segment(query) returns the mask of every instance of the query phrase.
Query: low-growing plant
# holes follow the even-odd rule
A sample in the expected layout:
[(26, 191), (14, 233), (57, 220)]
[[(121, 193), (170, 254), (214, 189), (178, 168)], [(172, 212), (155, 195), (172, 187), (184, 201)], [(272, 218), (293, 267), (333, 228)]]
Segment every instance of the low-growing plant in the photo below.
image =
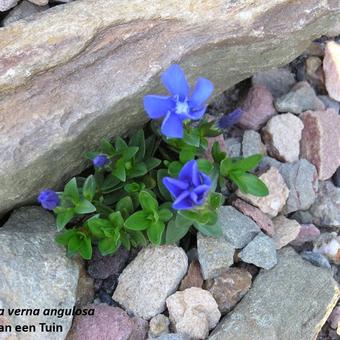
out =
[(213, 144), (211, 152), (212, 162), (204, 157), (208, 147), (208, 138), (220, 135), (223, 127), (233, 125), (240, 117), (243, 111), (237, 110), (220, 121), (209, 121), (203, 118), (207, 101), (213, 91), (213, 84), (205, 78), (199, 78), (192, 92), (179, 65), (172, 65), (162, 76), (163, 83), (170, 93), (168, 96), (148, 95), (144, 97), (144, 108), (151, 120), (150, 131), (146, 135), (142, 129), (125, 139), (117, 137), (112, 145), (108, 140), (102, 140), (97, 151), (87, 153), (86, 157), (93, 162), (94, 173), (86, 177), (72, 178), (66, 185), (63, 192), (56, 192), (50, 189), (43, 190), (37, 199), (44, 208), (55, 211), (58, 233), (56, 241), (66, 247), (70, 256), (78, 253), (85, 259), (92, 258), (92, 248), (95, 244), (103, 256), (113, 254), (121, 245), (128, 249), (132, 247), (145, 246), (150, 242), (155, 245), (175, 243), (185, 236), (192, 227), (205, 235), (219, 237), (221, 233), (217, 211), (226, 199), (221, 193), (232, 183), (238, 187), (241, 192), (263, 197), (268, 194), (267, 186), (250, 171), (256, 167), (261, 160), (261, 155), (256, 155), (245, 158), (228, 158), (225, 152), (221, 151), (217, 142)]

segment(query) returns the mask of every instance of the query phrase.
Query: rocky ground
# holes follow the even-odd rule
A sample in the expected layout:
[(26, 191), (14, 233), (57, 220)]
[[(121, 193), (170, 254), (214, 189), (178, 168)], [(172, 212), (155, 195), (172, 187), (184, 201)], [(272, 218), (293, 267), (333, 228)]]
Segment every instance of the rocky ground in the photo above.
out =
[[(50, 214), (37, 207), (25, 207), (14, 211), (0, 231), (2, 250), (0, 257), (5, 277), (0, 277), (0, 305), (11, 305), (14, 298), (16, 305), (30, 304), (41, 308), (58, 304), (62, 308), (77, 306), (92, 306), (95, 310), (95, 316), (79, 316), (60, 319), (53, 318), (48, 321), (63, 323), (65, 332), (49, 339), (63, 339), (70, 328), (68, 339), (157, 339), (161, 340), (210, 339), (312, 340), (318, 335), (318, 339), (340, 339), (340, 307), (337, 303), (340, 296), (340, 238), (338, 234), (340, 225), (340, 45), (332, 39), (323, 38), (314, 42), (304, 54), (287, 66), (258, 73), (251, 78), (235, 86), (214, 101), (209, 108), (209, 114), (218, 115), (242, 106), (244, 114), (237, 126), (225, 131), (223, 143), (229, 156), (247, 156), (257, 153), (266, 155), (257, 172), (270, 190), (269, 196), (260, 198), (231, 191), (225, 206), (221, 207), (219, 215), (224, 238), (216, 239), (190, 233), (179, 245), (152, 247), (130, 252), (120, 248), (114, 256), (102, 257), (97, 253), (86, 265), (86, 275), (83, 263), (70, 260), (53, 242), (54, 220)], [(28, 322), (21, 315), (11, 322)], [(46, 339), (45, 334), (36, 334), (34, 339)], [(7, 322), (2, 318), (0, 324)]]
[(44, 11), (50, 8), (58, 5), (72, 2), (73, 0), (11, 0), (0, 0), (0, 27), (5, 27), (14, 22), (23, 19), (28, 19), (32, 16), (36, 14)]

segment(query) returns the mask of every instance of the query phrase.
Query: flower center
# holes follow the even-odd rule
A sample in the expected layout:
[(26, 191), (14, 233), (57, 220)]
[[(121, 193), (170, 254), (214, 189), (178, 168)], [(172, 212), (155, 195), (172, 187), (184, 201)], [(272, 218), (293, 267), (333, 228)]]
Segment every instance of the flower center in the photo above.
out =
[(176, 107), (175, 110), (176, 114), (180, 115), (187, 114), (189, 111), (189, 106), (187, 102), (188, 101), (179, 101), (179, 99), (176, 103)]

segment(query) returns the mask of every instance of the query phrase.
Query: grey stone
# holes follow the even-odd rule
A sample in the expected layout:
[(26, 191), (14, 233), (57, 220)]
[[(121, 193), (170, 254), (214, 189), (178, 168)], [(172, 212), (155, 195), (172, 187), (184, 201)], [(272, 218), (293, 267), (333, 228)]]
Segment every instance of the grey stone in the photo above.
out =
[(313, 88), (305, 81), (299, 82), (291, 89), (289, 93), (280, 97), (275, 101), (275, 105), (276, 109), (280, 112), (287, 112), (299, 114), (305, 111), (310, 110), (322, 110), (326, 107), (321, 100), (317, 97)]
[(38, 340), (46, 340), (46, 333), (40, 331), (39, 323), (55, 324), (62, 325), (62, 333), (49, 333), (49, 339), (56, 340), (66, 337), (72, 322), (72, 315), (62, 317), (54, 316), (43, 316), (43, 309), (72, 309), (76, 303), (76, 296), (81, 267), (81, 262), (72, 260), (66, 256), (65, 249), (57, 245), (54, 240), (56, 231), (55, 222), (53, 215), (39, 207), (24, 207), (13, 212), (9, 219), (0, 230), (0, 241), (1, 245), (0, 260), (0, 306), (6, 310), (10, 308), (25, 308), (40, 309), (40, 316), (19, 315), (7, 316), (10, 325), (35, 325), (37, 331), (33, 333), (26, 333), (24, 338), (21, 332), (17, 334), (19, 339)]
[(259, 267), (266, 269), (271, 269), (277, 264), (276, 244), (273, 239), (266, 235), (261, 232), (240, 252), (239, 256), (242, 261), (253, 264)]
[(164, 334), (168, 334), (169, 333), (169, 329), (170, 321), (168, 317), (163, 314), (158, 314), (150, 320), (149, 325), (149, 333), (148, 333), (151, 338), (154, 337), (154, 338)]
[(215, 278), (228, 269), (233, 263), (235, 249), (232, 245), (222, 238), (207, 237), (198, 232), (197, 241), (198, 259), (200, 264), (202, 273), (204, 280)]
[(320, 182), (318, 194), (316, 199), (314, 203), (309, 210), (309, 212), (312, 216), (312, 222), (316, 225), (321, 227), (325, 226), (340, 227), (340, 188), (335, 187), (331, 181), (327, 181), (323, 182)]
[(3, 12), (8, 10), (12, 8), (17, 5), (18, 1), (19, 0), (0, 0), (0, 12)]
[(222, 206), (219, 210), (219, 218), (224, 238), (235, 248), (242, 248), (248, 244), (260, 231), (259, 226), (250, 218), (241, 213), (233, 207), (229, 206)]
[(176, 333), (173, 333), (169, 334), (162, 335), (159, 337), (155, 339), (159, 340), (190, 340), (190, 339), (187, 335)]
[(145, 319), (150, 319), (154, 316), (161, 313), (165, 310), (165, 301), (168, 296), (175, 292), (179, 284), (187, 271), (188, 263), (187, 257), (183, 249), (176, 246), (168, 245), (167, 246), (149, 247), (140, 251), (137, 256), (124, 270), (120, 276), (118, 285), (113, 295), (113, 300), (117, 301), (127, 311)]
[(12, 23), (16, 21), (30, 17), (35, 14), (39, 13), (49, 8), (48, 6), (38, 6), (28, 1), (24, 0), (24, 1), (20, 2), (18, 6), (17, 6), (9, 12), (3, 20), (3, 26), (7, 26)]
[(302, 258), (306, 260), (312, 264), (319, 267), (323, 267), (329, 269), (331, 269), (331, 266), (329, 262), (326, 257), (319, 253), (311, 251), (303, 251), (301, 254)]
[(301, 224), (308, 224), (312, 223), (313, 219), (313, 218), (312, 214), (308, 211), (298, 211), (292, 214), (292, 218), (293, 218), (299, 222)]
[[(173, 62), (179, 62), (186, 72), (191, 83), (200, 75), (213, 80), (217, 94), (257, 72), (286, 64), (301, 54), (316, 36), (338, 34), (340, 11), (335, 1), (326, 3), (317, 1), (294, 2), (287, 0), (278, 1), (263, 0), (263, 8), (250, 0), (240, 3), (233, 0), (212, 0), (195, 2), (159, 0), (155, 6), (146, 6), (141, 0), (89, 0), (74, 2), (66, 6), (57, 6), (47, 11), (34, 21), (25, 23), (17, 22), (0, 30), (0, 70), (0, 209), (1, 213), (25, 202), (33, 201), (40, 190), (46, 187), (60, 187), (67, 179), (83, 170), (89, 164), (80, 156), (86, 151), (96, 149), (101, 138), (121, 135), (132, 129), (145, 123), (147, 118), (142, 108), (142, 98), (145, 93), (161, 93), (159, 74)], [(168, 46), (172, 45), (166, 53), (160, 52), (160, 46)]]
[(316, 194), (318, 190), (318, 178), (317, 171), (314, 165), (304, 159), (299, 160), (299, 161), (292, 164), (282, 164), (279, 170), (287, 185), (290, 191), (286, 204), (283, 210), (285, 214), (300, 210), (305, 210), (309, 209), (314, 202), (316, 198)]
[(226, 151), (227, 155), (231, 158), (236, 157), (240, 157), (241, 155), (241, 142), (240, 138), (232, 137), (234, 138), (227, 138), (225, 141)]
[(339, 113), (340, 109), (340, 103), (337, 101), (333, 99), (328, 96), (324, 95), (317, 96), (324, 104), (326, 108), (330, 108), (334, 110), (335, 112)]
[(274, 97), (279, 97), (285, 94), (292, 88), (296, 81), (293, 73), (291, 73), (288, 69), (282, 68), (277, 68), (264, 71), (260, 72), (256, 74), (252, 77), (252, 81), (253, 85), (262, 85), (266, 87), (270, 91)]
[(265, 152), (265, 147), (261, 140), (261, 137), (259, 133), (253, 130), (246, 130), (244, 133), (242, 143), (242, 153), (243, 157), (247, 157), (256, 154), (264, 154)]
[(289, 247), (280, 250), (278, 264), (270, 271), (261, 271), (254, 281), (252, 288), (232, 312), (225, 317), (209, 338), (211, 340), (243, 340), (251, 338), (253, 340), (271, 340), (275, 339), (282, 340), (314, 340), (336, 304), (340, 294), (338, 285), (332, 277), (330, 271), (312, 265), (305, 261)]

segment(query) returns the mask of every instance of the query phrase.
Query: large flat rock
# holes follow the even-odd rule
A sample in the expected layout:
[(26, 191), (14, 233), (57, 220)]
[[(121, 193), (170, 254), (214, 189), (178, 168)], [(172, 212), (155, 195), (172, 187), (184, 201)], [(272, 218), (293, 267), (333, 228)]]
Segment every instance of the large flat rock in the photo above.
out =
[(214, 340), (302, 340), (314, 340), (333, 309), (340, 295), (339, 287), (329, 270), (314, 266), (304, 260), (291, 248), (285, 248), (280, 251), (278, 264), (272, 269), (268, 271), (262, 270), (255, 280), (253, 286), (236, 308), (224, 318), (209, 339)]
[(226, 0), (191, 1), (165, 0), (154, 2), (134, 0), (80, 0), (65, 6), (55, 7), (38, 16), (36, 20), (20, 21), (0, 30), (0, 212), (5, 212), (15, 206), (32, 200), (41, 188), (60, 186), (65, 179), (81, 171), (86, 165), (82, 157), (84, 151), (95, 147), (101, 138), (121, 134), (146, 121), (141, 104), (143, 94), (157, 90), (160, 72), (173, 62), (179, 62), (187, 72), (191, 82), (198, 75), (210, 78), (215, 84), (216, 94), (258, 71), (287, 63), (303, 52), (311, 40), (322, 35), (339, 33), (340, 4), (336, 1), (307, 0), (303, 1), (277, 0), (244, 1)]

